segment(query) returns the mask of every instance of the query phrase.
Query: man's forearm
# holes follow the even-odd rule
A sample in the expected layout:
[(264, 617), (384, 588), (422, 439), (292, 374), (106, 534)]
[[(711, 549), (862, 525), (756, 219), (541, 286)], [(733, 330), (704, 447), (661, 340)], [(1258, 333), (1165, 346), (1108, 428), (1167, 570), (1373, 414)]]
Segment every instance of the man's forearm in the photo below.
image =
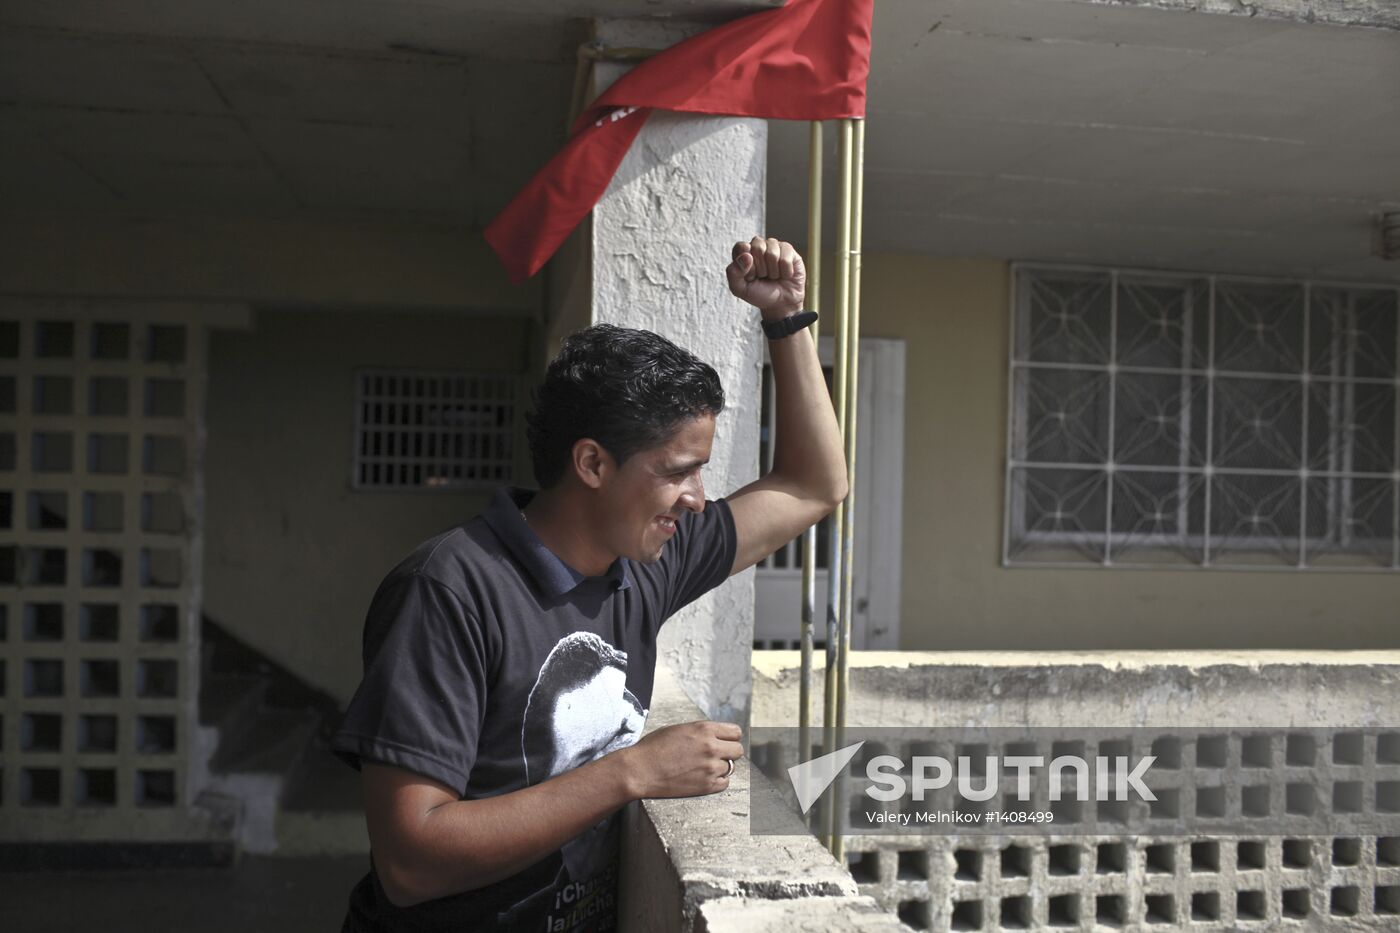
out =
[(727, 788), (731, 761), (744, 756), (738, 725), (700, 721), (664, 727), (649, 733), (637, 743), (528, 788), (491, 798), (467, 801), (451, 798), (448, 788), (398, 768), (366, 764), (366, 809), (378, 875), (391, 901), (400, 907), (479, 888), (519, 873), (633, 800), (645, 797), (681, 797), (715, 793)]
[(613, 754), (533, 786), (492, 798), (446, 802), (425, 812), (412, 838), (384, 852), (377, 849), (377, 864), (388, 895), (400, 907), (485, 886), (524, 870), (635, 798), (628, 783), (624, 755)]
[(845, 498), (847, 483), (844, 454), (838, 426), (815, 345), (809, 333), (803, 331), (769, 343), (776, 397), (774, 458), (771, 474), (803, 497), (833, 503)]

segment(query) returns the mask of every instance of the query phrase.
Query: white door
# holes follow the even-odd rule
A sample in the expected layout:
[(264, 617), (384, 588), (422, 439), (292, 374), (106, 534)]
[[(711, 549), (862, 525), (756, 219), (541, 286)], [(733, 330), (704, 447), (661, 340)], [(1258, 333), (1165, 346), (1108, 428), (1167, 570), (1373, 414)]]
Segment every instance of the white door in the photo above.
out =
[[(853, 649), (895, 650), (899, 647), (899, 636), (905, 345), (902, 340), (867, 338), (860, 341), (855, 510), (856, 514), (853, 607), (851, 642)], [(802, 550), (799, 538), (757, 565), (754, 649), (798, 648), (800, 644)], [(817, 569), (817, 607), (813, 638), (819, 647), (825, 644), (825, 612), (830, 519), (818, 526)], [(765, 471), (772, 460), (774, 393), (770, 367), (764, 362), (760, 455)], [(833, 340), (825, 336), (819, 339), (821, 358), (830, 384)]]

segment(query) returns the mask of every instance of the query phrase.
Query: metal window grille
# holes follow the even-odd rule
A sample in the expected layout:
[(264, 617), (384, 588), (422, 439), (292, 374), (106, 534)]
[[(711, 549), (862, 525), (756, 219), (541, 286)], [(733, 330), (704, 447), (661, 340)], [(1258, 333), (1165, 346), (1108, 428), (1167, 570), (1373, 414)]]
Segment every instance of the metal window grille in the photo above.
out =
[(1017, 265), (1012, 310), (1004, 563), (1018, 565), (1400, 570), (1400, 407), (1398, 403), (1400, 289), (1232, 277)]
[(519, 379), (507, 375), (374, 370), (364, 370), (356, 373), (356, 426), (352, 484), (358, 488), (452, 488), (508, 482), (513, 473), (516, 410)]

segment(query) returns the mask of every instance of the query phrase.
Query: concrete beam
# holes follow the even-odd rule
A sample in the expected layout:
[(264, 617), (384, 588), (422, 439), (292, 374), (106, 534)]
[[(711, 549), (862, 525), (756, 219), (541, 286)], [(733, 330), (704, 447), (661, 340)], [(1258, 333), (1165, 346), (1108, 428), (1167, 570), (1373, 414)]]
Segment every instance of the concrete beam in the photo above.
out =
[(1400, 29), (1400, 6), (1389, 0), (1072, 0), (1103, 5), (1140, 7), (1291, 20), (1306, 23), (1322, 23), (1334, 25)]
[(8, 213), (0, 219), (0, 294), (44, 296), (229, 300), (271, 305), (369, 308), (483, 310), (539, 315), (542, 307), (539, 281), (512, 287), (478, 230), (451, 225), (377, 220), (332, 220), (289, 217), (197, 217), (166, 215)]

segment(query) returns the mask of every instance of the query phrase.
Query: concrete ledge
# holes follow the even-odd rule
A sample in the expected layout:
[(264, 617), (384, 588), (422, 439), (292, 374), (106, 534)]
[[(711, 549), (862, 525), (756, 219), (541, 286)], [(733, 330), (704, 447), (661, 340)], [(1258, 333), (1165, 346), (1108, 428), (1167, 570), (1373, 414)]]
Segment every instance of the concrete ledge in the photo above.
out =
[[(1321, 724), (1392, 725), (1397, 717), (1393, 698), (1400, 694), (1400, 651), (1376, 651), (890, 652), (852, 652), (848, 722), (856, 726), (1061, 726), (1065, 725), (1160, 726), (1223, 723), (1238, 727), (1271, 726), (1292, 722)], [(752, 726), (791, 726), (797, 723), (801, 657), (796, 651), (755, 651)], [(812, 698), (812, 723), (819, 726), (822, 716), (821, 667), (816, 668)]]
[(1342, 26), (1358, 26), (1400, 29), (1400, 8), (1388, 0), (1086, 0), (1100, 5), (1133, 6), (1161, 9), (1282, 19), (1306, 23), (1323, 23)]
[(699, 908), (694, 929), (698, 933), (830, 933), (846, 933), (851, 930), (866, 933), (892, 933), (911, 929), (883, 909), (872, 897), (856, 897), (821, 897), (798, 900), (766, 901), (741, 898), (721, 898), (707, 902)]
[[(858, 888), (851, 876), (804, 829), (794, 813), (794, 836), (753, 836), (749, 830), (750, 781), (761, 782), (754, 787), (761, 803), (771, 797), (773, 807), (783, 807), (776, 789), (760, 774), (752, 773), (746, 760), (738, 762), (728, 791), (708, 797), (643, 801), (628, 808), (624, 824), (620, 897), (620, 930), (653, 933), (697, 930), (699, 908), (713, 900), (744, 897), (754, 902), (797, 899), (858, 897)], [(681, 689), (672, 671), (659, 664), (646, 732), (674, 724), (706, 718)], [(722, 926), (705, 928), (716, 933)]]

